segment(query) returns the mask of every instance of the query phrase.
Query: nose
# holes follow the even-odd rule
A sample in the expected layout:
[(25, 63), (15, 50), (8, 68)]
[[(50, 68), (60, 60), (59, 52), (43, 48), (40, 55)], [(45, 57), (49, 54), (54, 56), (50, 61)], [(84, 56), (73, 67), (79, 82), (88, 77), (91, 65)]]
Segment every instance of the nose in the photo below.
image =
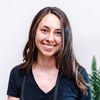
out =
[(53, 40), (54, 42), (54, 35), (52, 31), (51, 34), (50, 32), (47, 38), (47, 40), (52, 42)]

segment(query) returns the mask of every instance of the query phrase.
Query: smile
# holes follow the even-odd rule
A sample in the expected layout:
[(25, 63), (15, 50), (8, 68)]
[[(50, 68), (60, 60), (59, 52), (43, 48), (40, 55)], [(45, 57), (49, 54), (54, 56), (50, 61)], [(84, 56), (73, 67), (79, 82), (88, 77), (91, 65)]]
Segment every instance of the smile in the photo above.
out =
[(53, 48), (54, 46), (54, 45), (42, 44), (47, 48)]
[(43, 43), (44, 50), (50, 52), (54, 49), (55, 45), (47, 44)]

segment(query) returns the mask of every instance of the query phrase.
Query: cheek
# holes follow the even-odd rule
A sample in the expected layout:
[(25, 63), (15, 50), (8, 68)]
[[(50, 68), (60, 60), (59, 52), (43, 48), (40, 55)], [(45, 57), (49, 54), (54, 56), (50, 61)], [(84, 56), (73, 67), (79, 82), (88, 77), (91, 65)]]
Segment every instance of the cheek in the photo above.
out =
[(60, 50), (62, 46), (62, 42), (61, 39), (57, 39), (59, 40), (56, 40), (58, 50)]
[(36, 32), (35, 41), (35, 43), (38, 48), (38, 44), (40, 40), (39, 36)]
[(36, 32), (35, 42), (40, 41), (44, 40), (43, 39), (43, 37), (39, 31), (37, 34)]
[(60, 37), (56, 39), (57, 44), (60, 45), (62, 44), (61, 38)]

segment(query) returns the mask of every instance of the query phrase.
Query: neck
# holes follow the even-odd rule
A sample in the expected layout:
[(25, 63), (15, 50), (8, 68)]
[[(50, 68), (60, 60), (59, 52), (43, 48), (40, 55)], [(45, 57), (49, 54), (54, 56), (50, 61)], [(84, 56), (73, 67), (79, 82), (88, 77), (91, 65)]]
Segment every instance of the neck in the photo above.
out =
[(49, 70), (52, 69), (56, 69), (55, 58), (55, 56), (50, 57), (44, 56), (39, 53), (38, 52), (37, 62), (35, 63), (35, 67), (36, 66), (41, 69), (44, 70), (42, 69), (47, 70), (45, 69)]

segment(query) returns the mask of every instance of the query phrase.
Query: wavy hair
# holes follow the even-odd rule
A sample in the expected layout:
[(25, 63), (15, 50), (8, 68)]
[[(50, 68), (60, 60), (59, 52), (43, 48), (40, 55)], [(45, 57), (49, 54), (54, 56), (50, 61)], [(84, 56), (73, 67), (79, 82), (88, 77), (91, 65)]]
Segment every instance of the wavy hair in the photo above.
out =
[(29, 37), (23, 52), (23, 62), (24, 63), (20, 64), (21, 69), (25, 70), (24, 71), (28, 70), (29, 67), (33, 65), (32, 64), (36, 62), (37, 60), (37, 54), (38, 50), (35, 43), (36, 30), (38, 26), (38, 25), (43, 18), (43, 17), (49, 13), (51, 13), (55, 15), (60, 19), (61, 23), (62, 41), (62, 45), (60, 50), (56, 55), (56, 66), (61, 72), (61, 73), (65, 74), (65, 75), (70, 77), (75, 81), (77, 85), (84, 94), (88, 93), (87, 92), (87, 84), (80, 73), (79, 68), (80, 66), (76, 59), (74, 55), (73, 49), (72, 36), (72, 32), (69, 21), (65, 13), (60, 9), (56, 7), (46, 7), (44, 8), (38, 12), (36, 16), (34, 18), (31, 25), (29, 33)]

